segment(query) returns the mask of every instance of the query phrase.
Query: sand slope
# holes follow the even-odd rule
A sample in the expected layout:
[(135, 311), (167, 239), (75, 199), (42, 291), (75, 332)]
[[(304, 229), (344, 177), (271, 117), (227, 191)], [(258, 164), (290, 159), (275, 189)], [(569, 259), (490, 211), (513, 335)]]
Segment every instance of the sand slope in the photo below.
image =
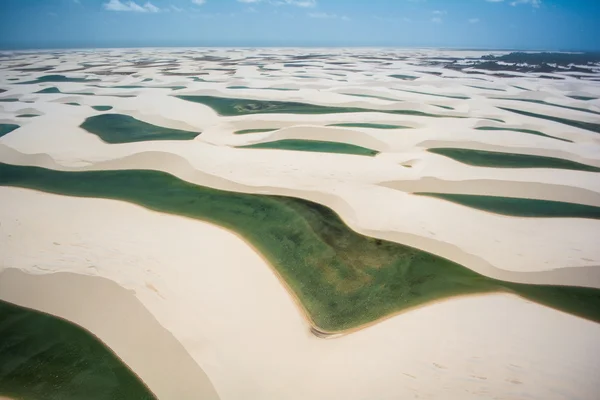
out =
[[(2, 199), (9, 199), (10, 211), (0, 210), (3, 237), (0, 246), (3, 267), (15, 267), (36, 274), (46, 274), (56, 271), (72, 271), (111, 279), (130, 289), (161, 325), (169, 329), (210, 378), (221, 399), (278, 399), (333, 398), (361, 399), (375, 397), (385, 399), (407, 398), (417, 394), (425, 398), (478, 399), (482, 397), (552, 399), (572, 398), (591, 399), (600, 388), (595, 377), (600, 371), (598, 360), (600, 325), (508, 295), (491, 295), (453, 299), (415, 310), (353, 334), (332, 340), (318, 339), (309, 332), (309, 327), (291, 298), (262, 259), (235, 235), (208, 224), (153, 212), (126, 203), (109, 200), (72, 198), (20, 189), (1, 188)], [(62, 312), (79, 316), (82, 326), (97, 319), (77, 302), (61, 302)], [(15, 295), (9, 283), (33, 285), (46, 282), (6, 271), (20, 278), (0, 286), (0, 298), (8, 299)], [(45, 307), (42, 297), (31, 296), (21, 299), (36, 307)], [(111, 309), (114, 314), (126, 313), (123, 307)], [(90, 278), (89, 285), (101, 284), (99, 278)], [(93, 299), (89, 303), (98, 305), (108, 300)], [(60, 286), (65, 290), (70, 287), (65, 280)], [(170, 373), (162, 378), (172, 380)]]

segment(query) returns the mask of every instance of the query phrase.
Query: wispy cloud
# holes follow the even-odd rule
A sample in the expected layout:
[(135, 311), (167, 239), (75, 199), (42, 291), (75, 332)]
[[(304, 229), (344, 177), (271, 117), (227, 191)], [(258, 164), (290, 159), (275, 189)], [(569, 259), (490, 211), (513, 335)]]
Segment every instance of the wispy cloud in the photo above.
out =
[(439, 17), (435, 17), (431, 19), (431, 22), (436, 23), (440, 23), (444, 22), (441, 20), (443, 19)]
[(103, 6), (106, 10), (113, 11), (135, 12), (146, 13), (155, 13), (160, 11), (160, 9), (151, 3), (149, 1), (142, 5), (137, 4), (136, 2), (132, 1), (121, 2), (120, 0), (111, 0), (103, 4)]
[[(514, 0), (510, 2), (510, 5), (515, 6), (522, 4), (530, 5), (536, 8), (540, 7), (542, 3), (542, 0)], [(486, 0), (487, 2), (496, 3), (503, 2), (506, 0)]]
[(474, 24), (479, 23), (480, 21), (480, 19), (478, 18), (472, 18), (468, 20), (469, 23)]
[(202, 5), (206, 3), (206, 0), (192, 0), (192, 3), (196, 5)]
[(540, 0), (516, 0), (509, 3), (513, 6), (516, 6), (520, 4), (528, 4), (536, 8), (539, 8), (542, 3), (542, 1)]
[(245, 3), (265, 3), (278, 6), (285, 5), (290, 5), (300, 7), (307, 7), (305, 8), (314, 7), (317, 5), (317, 0), (237, 0), (238, 2)]
[(434, 10), (432, 13), (435, 15), (443, 15), (447, 14), (447, 11), (439, 10)]
[(319, 12), (315, 13), (309, 13), (308, 16), (312, 18), (323, 19), (338, 19), (346, 21), (350, 21), (350, 18), (344, 15), (331, 14), (322, 12)]
[(178, 12), (182, 12), (183, 10), (183, 9), (174, 5), (172, 5), (170, 6), (173, 11)]

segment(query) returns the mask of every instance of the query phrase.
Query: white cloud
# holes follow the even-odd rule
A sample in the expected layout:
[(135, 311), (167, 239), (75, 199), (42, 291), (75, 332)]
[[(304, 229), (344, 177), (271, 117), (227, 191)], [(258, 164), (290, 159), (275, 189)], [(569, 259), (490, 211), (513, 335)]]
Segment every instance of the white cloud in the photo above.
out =
[(150, 12), (159, 12), (160, 10), (160, 9), (152, 4), (153, 3), (148, 2), (146, 3), (142, 6)]
[(528, 4), (536, 8), (539, 8), (542, 2), (541, 0), (516, 0), (510, 3), (512, 6), (516, 6), (520, 4)]
[(318, 12), (316, 13), (309, 13), (308, 16), (312, 18), (323, 19), (340, 19), (345, 21), (349, 21), (351, 19), (350, 18), (344, 15), (330, 14), (322, 12)]
[(442, 19), (439, 17), (435, 17), (431, 19), (431, 22), (436, 23), (442, 23)]
[[(520, 4), (528, 4), (536, 8), (540, 7), (541, 3), (542, 5), (542, 0), (514, 0), (510, 3), (512, 6), (516, 6)], [(505, 1), (503, 0), (485, 0), (488, 2), (496, 3)]]
[(447, 14), (447, 11), (435, 10), (432, 13), (435, 15), (443, 15)]
[(178, 12), (182, 12), (183, 10), (183, 9), (174, 5), (172, 5), (170, 6), (173, 11)]
[(480, 21), (480, 19), (478, 18), (472, 18), (467, 21), (472, 24), (479, 23)]
[(160, 9), (149, 2), (147, 2), (142, 6), (132, 1), (121, 2), (120, 0), (111, 0), (103, 4), (103, 6), (106, 10), (115, 11), (142, 12), (140, 13), (148, 12), (155, 13), (160, 11)]
[(192, 0), (192, 3), (196, 5), (202, 5), (206, 3), (206, 0)]
[(237, 0), (238, 2), (245, 3), (257, 3), (261, 2), (269, 4), (278, 6), (283, 5), (289, 5), (301, 7), (315, 7), (317, 4), (317, 0)]

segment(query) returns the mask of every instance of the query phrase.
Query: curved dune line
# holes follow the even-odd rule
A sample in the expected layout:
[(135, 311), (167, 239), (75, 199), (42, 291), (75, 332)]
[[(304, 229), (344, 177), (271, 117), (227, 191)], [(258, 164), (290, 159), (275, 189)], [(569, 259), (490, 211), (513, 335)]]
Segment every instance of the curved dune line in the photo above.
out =
[(356, 130), (336, 128), (334, 127), (308, 126), (294, 126), (292, 127), (282, 128), (274, 132), (268, 136), (268, 140), (262, 140), (251, 143), (268, 143), (273, 141), (289, 139), (321, 140), (355, 145), (378, 151), (387, 151), (390, 147), (388, 144), (372, 136), (367, 133)]
[[(234, 192), (264, 194), (273, 194), (296, 197), (322, 204), (335, 210), (347, 226), (357, 232), (370, 237), (387, 240), (405, 245), (437, 255), (457, 263), (485, 276), (510, 282), (525, 283), (560, 284), (588, 287), (600, 287), (600, 271), (592, 268), (583, 276), (573, 273), (571, 277), (561, 275), (561, 279), (554, 280), (556, 276), (552, 271), (541, 271), (529, 274), (501, 269), (453, 244), (440, 240), (405, 232), (365, 229), (356, 223), (356, 211), (341, 196), (314, 190), (304, 190), (264, 186), (249, 186), (194, 169), (187, 160), (175, 154), (162, 152), (148, 152), (138, 153), (119, 159), (100, 162), (89, 166), (78, 168), (60, 166), (47, 154), (24, 155), (6, 146), (0, 145), (0, 159), (14, 165), (35, 166), (62, 171), (88, 171), (145, 169), (166, 172), (188, 182), (203, 186)], [(455, 190), (451, 182), (446, 183), (435, 178), (426, 178), (415, 183), (407, 181), (379, 184), (408, 192), (423, 191), (427, 188), (448, 186), (448, 190)], [(518, 198), (523, 187), (525, 192), (531, 183), (522, 183), (513, 186), (513, 182), (499, 183), (499, 188), (511, 190)], [(486, 183), (485, 187), (495, 187), (497, 180), (486, 182), (473, 181), (468, 187), (477, 195), (482, 183)], [(599, 195), (592, 192), (582, 192), (592, 205), (597, 205)], [(563, 187), (566, 199), (572, 191), (579, 193), (575, 188)], [(538, 183), (546, 192), (551, 193), (550, 188)], [(588, 273), (595, 277), (590, 281)], [(569, 271), (574, 271), (574, 267), (569, 267)]]
[[(453, 299), (426, 307), (352, 335), (344, 336), (334, 342), (318, 340), (304, 332), (300, 333), (281, 290), (265, 288), (257, 282), (264, 278), (254, 264), (240, 286), (231, 285), (231, 278), (251, 266), (228, 262), (228, 269), (234, 271), (221, 289), (203, 298), (221, 307), (230, 304), (232, 293), (252, 301), (253, 289), (257, 284), (264, 302), (258, 304), (257, 311), (245, 309), (235, 314), (235, 308), (225, 308), (224, 313), (198, 312), (204, 302), (186, 302), (185, 315), (208, 316), (205, 323), (193, 326), (186, 337), (202, 336), (207, 341), (205, 346), (194, 347), (198, 358), (208, 363), (205, 369), (215, 384), (222, 399), (299, 399), (342, 396), (352, 400), (388, 395), (401, 398), (430, 390), (442, 371), (449, 382), (435, 393), (452, 398), (464, 398), (465, 389), (476, 390), (482, 385), (469, 377), (474, 366), (478, 373), (489, 378), (486, 384), (496, 393), (509, 395), (516, 389), (504, 381), (506, 373), (524, 383), (517, 388), (525, 395), (551, 397), (552, 391), (539, 383), (550, 372), (557, 375), (552, 382), (568, 389), (573, 396), (585, 397), (594, 392), (595, 360), (590, 349), (594, 349), (599, 325), (536, 305), (508, 295), (485, 295), (475, 298)], [(145, 229), (129, 222), (127, 216), (140, 207), (110, 200), (76, 199), (19, 189), (6, 189), (32, 193), (50, 200), (59, 199), (71, 203), (64, 210), (74, 209), (72, 202), (93, 202), (98, 206), (121, 205), (124, 212), (127, 234), (134, 237)], [(520, 368), (512, 372), (507, 366), (509, 362), (520, 366), (532, 361), (541, 366), (534, 369)], [(207, 277), (199, 280), (197, 292), (211, 289), (215, 284)], [(268, 310), (273, 303), (287, 305), (277, 313)], [(190, 261), (198, 250), (191, 242)], [(165, 215), (165, 222), (185, 219)], [(540, 335), (536, 327), (548, 327), (546, 334)], [(445, 342), (440, 346), (440, 331), (444, 332)], [(257, 325), (256, 321), (277, 322)], [(126, 256), (129, 246), (121, 248)], [(280, 286), (270, 280), (268, 286)], [(373, 365), (381, 366), (381, 370), (373, 370)], [(583, 378), (583, 385), (573, 385)], [(164, 267), (172, 271), (167, 261)], [(144, 210), (146, 214), (161, 215)], [(512, 326), (509, 321), (520, 322)], [(381, 380), (373, 386), (375, 378)]]
[(215, 399), (219, 398), (212, 384), (204, 372), (174, 336), (166, 329), (161, 326), (155, 318), (135, 296), (133, 292), (122, 287), (109, 279), (66, 272), (57, 272), (40, 275), (31, 275), (18, 269), (8, 268), (0, 272), (0, 298), (18, 305), (42, 311), (65, 319), (78, 325), (91, 332), (117, 354), (144, 382), (159, 399), (187, 399), (200, 397), (204, 399)]
[(382, 186), (410, 193), (423, 192), (464, 194), (509, 197), (556, 201), (581, 204), (600, 207), (600, 192), (593, 191), (573, 186), (558, 185), (534, 182), (528, 182), (508, 181), (491, 179), (449, 180), (433, 177), (424, 177), (420, 179), (389, 181), (379, 183)]
[(453, 141), (436, 139), (434, 140), (425, 140), (419, 143), (418, 146), (428, 148), (449, 148), (477, 150), (506, 153), (511, 153), (556, 158), (567, 160), (596, 167), (600, 167), (600, 158), (590, 158), (583, 155), (568, 151), (555, 149), (526, 147), (516, 147), (505, 145), (504, 146), (491, 144), (480, 141)]

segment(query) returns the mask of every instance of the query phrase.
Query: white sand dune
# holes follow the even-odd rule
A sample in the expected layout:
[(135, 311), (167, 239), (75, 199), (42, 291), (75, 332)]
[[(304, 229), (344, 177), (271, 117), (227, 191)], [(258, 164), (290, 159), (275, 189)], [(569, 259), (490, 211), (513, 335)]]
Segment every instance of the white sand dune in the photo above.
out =
[[(87, 329), (103, 342), (132, 369), (159, 399), (188, 399), (200, 397), (204, 399), (218, 399), (215, 389), (204, 372), (180, 343), (171, 333), (158, 323), (154, 317), (135, 296), (135, 291), (127, 290), (113, 281), (97, 276), (93, 277), (78, 273), (56, 272), (32, 275), (3, 265), (4, 270), (0, 275), (0, 298), (5, 301), (58, 316)], [(165, 371), (174, 371), (169, 374), (169, 379), (165, 379)]]
[[(329, 341), (314, 337), (294, 302), (261, 257), (235, 235), (213, 225), (153, 212), (129, 204), (110, 200), (73, 198), (14, 188), (0, 188), (0, 194), (8, 206), (0, 209), (2, 266), (17, 268), (33, 274), (74, 273), (107, 278), (132, 291), (162, 326), (166, 327), (208, 375), (221, 399), (284, 399), (368, 398), (393, 399), (420, 396), (427, 398), (474, 399), (491, 396), (503, 399), (520, 398), (548, 399), (577, 398), (591, 400), (600, 387), (596, 377), (600, 371), (597, 354), (600, 349), (600, 325), (511, 296), (491, 295), (453, 299), (405, 313), (364, 330)], [(47, 302), (44, 297), (19, 294), (12, 282), (23, 288), (44, 286), (53, 276), (26, 277), (8, 270), (2, 277), (0, 297), (51, 311), (59, 305), (58, 314), (95, 329), (98, 321), (93, 311), (111, 300), (93, 296), (79, 303), (77, 289), (56, 277), (55, 283), (69, 301)], [(100, 278), (87, 278), (84, 288), (103, 290)], [(183, 366), (166, 373), (157, 384), (166, 386)], [(115, 318), (127, 318), (126, 306), (109, 309)], [(111, 344), (119, 356), (125, 338), (118, 335)], [(130, 363), (143, 356), (130, 348)], [(163, 352), (155, 359), (162, 362)]]
[[(295, 196), (331, 207), (353, 230), (370, 236), (395, 241), (448, 258), (484, 275), (513, 282), (571, 285), (600, 288), (600, 220), (579, 218), (522, 218), (499, 215), (412, 193), (420, 191), (519, 197), (600, 206), (600, 173), (555, 169), (478, 168), (426, 151), (439, 146), (554, 157), (600, 167), (600, 140), (597, 132), (499, 109), (503, 107), (600, 125), (600, 83), (587, 80), (588, 75), (557, 71), (545, 80), (535, 73), (484, 70), (474, 75), (429, 64), (438, 57), (479, 57), (484, 53), (468, 51), (364, 49), (313, 49), (324, 57), (298, 60), (299, 50), (172, 49), (110, 50), (93, 52), (9, 53), (0, 67), (0, 100), (19, 99), (0, 103), (0, 123), (21, 126), (0, 138), (0, 162), (69, 171), (144, 169), (163, 171), (192, 183), (231, 191)], [(68, 197), (0, 186), (0, 270), (0, 298), (61, 316), (89, 329), (112, 348), (162, 399), (195, 398), (196, 392), (223, 399), (390, 399), (407, 398), (482, 399), (594, 399), (599, 391), (600, 325), (506, 294), (456, 298), (422, 307), (333, 340), (315, 338), (299, 307), (262, 257), (245, 241), (233, 233), (204, 222), (161, 214), (119, 201)], [(203, 133), (192, 140), (109, 144), (79, 127), (89, 117), (107, 113), (125, 114), (154, 125)], [(258, 114), (224, 117), (205, 105), (178, 99), (176, 95), (199, 95), (365, 108), (372, 112), (329, 114)], [(286, 139), (321, 140), (359, 145), (382, 152), (375, 157), (238, 148), (247, 145)], [(135, 347), (121, 329), (132, 320), (152, 333)], [(99, 80), (95, 82), (44, 82), (18, 85), (51, 74)], [(398, 124), (408, 129), (343, 128), (327, 126), (342, 123)], [(147, 365), (147, 348), (164, 342), (158, 365)], [(101, 327), (97, 317), (108, 304), (117, 323)], [(47, 73), (18, 71), (21, 64), (56, 69)], [(392, 110), (425, 112), (439, 117), (378, 112)], [(538, 131), (551, 137), (507, 130), (479, 130), (484, 127)], [(542, 101), (592, 112), (521, 101), (515, 98)], [(274, 129), (270, 132), (235, 135), (235, 130)], [(63, 93), (34, 93), (54, 86)], [(99, 105), (114, 107), (106, 113), (90, 108)], [(509, 72), (515, 78), (503, 79), (495, 75)], [(23, 113), (41, 114), (32, 118), (18, 118)], [(247, 60), (234, 66), (222, 60)], [(270, 57), (258, 66), (256, 57)], [(80, 302), (84, 288), (90, 294)], [(115, 88), (130, 85), (144, 88)]]
[[(450, 259), (487, 276), (518, 282), (570, 284), (600, 288), (600, 271), (576, 268), (600, 266), (600, 255), (594, 239), (600, 231), (600, 221), (568, 218), (555, 219), (506, 217), (450, 203), (443, 200), (422, 197), (364, 182), (348, 183), (348, 177), (368, 179), (378, 170), (371, 170), (375, 160), (371, 158), (311, 153), (299, 153), (292, 159), (281, 152), (269, 150), (255, 151), (207, 146), (198, 143), (196, 147), (205, 151), (183, 158), (171, 153), (159, 152), (138, 152), (126, 157), (77, 168), (61, 166), (45, 154), (25, 156), (7, 147), (0, 147), (1, 159), (14, 164), (34, 165), (63, 170), (155, 169), (168, 172), (182, 179), (202, 185), (228, 190), (296, 196), (321, 203), (334, 209), (351, 228), (371, 236), (403, 243)], [(552, 278), (553, 274), (527, 275), (520, 272), (549, 271), (568, 267), (573, 270), (566, 282), (562, 275)], [(216, 168), (203, 172), (197, 165), (198, 161), (205, 165), (216, 159), (231, 173), (217, 175)], [(337, 160), (327, 171), (320, 167), (323, 159)], [(567, 186), (553, 186), (552, 190), (568, 192), (573, 190)], [(279, 160), (289, 166), (275, 171), (273, 165)], [(341, 179), (325, 175), (334, 173), (334, 166), (339, 169)], [(509, 186), (509, 195), (519, 190), (519, 185)], [(390, 164), (381, 162), (379, 169), (389, 169)], [(554, 243), (550, 251), (543, 250), (549, 243)], [(483, 231), (476, 227), (485, 226), (489, 228)], [(298, 164), (296, 168), (291, 167), (293, 160)], [(455, 184), (460, 193), (460, 181)], [(194, 160), (194, 167), (186, 160)], [(240, 157), (244, 152), (249, 157)], [(187, 150), (193, 150), (189, 144)], [(387, 210), (384, 215), (380, 210)]]

